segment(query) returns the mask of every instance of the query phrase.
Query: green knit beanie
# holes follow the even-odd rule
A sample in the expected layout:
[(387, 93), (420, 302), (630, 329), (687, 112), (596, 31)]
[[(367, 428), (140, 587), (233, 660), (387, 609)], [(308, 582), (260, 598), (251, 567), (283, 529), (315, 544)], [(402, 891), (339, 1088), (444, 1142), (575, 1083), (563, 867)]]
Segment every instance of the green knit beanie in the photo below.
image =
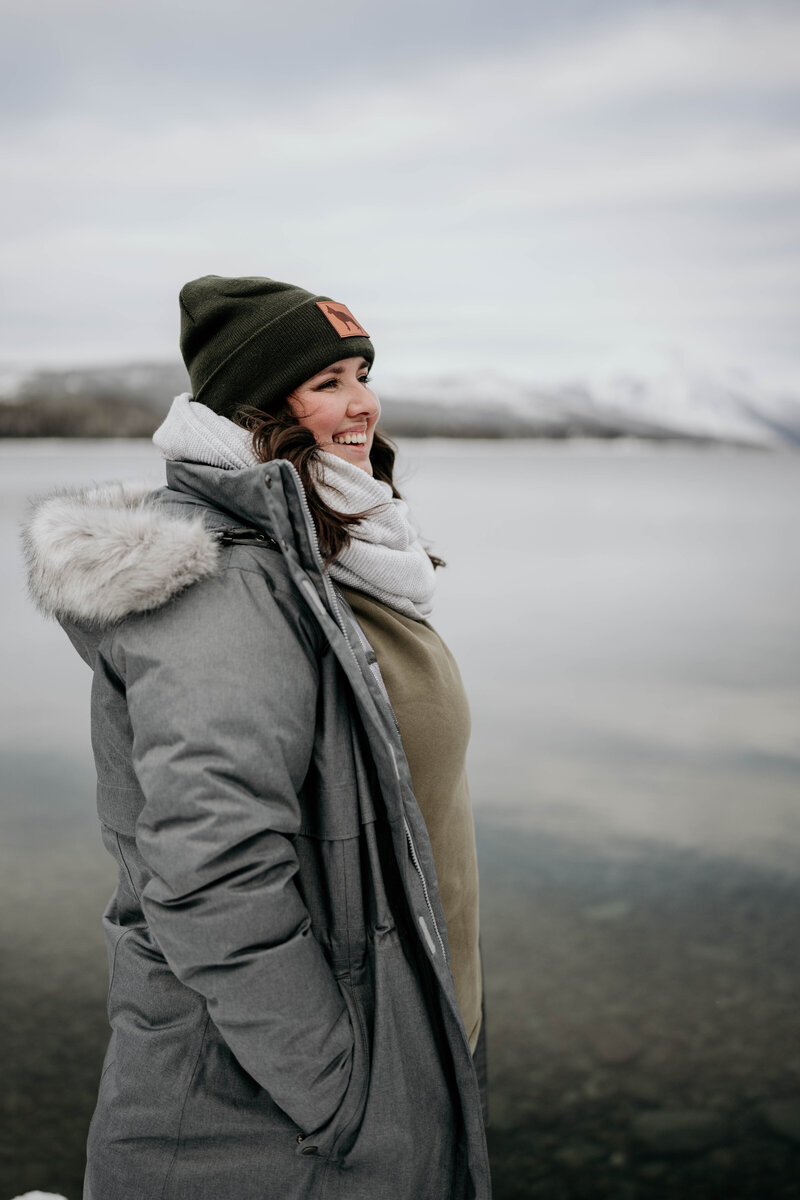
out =
[(180, 291), (181, 328), (180, 347), (191, 380), (193, 399), (230, 418), (241, 406), (249, 405), (268, 410), (276, 408), (299, 385), (339, 359), (359, 355), (372, 364), (375, 350), (368, 334), (344, 305), (289, 284), (262, 277), (229, 278), (210, 275), (189, 282)]

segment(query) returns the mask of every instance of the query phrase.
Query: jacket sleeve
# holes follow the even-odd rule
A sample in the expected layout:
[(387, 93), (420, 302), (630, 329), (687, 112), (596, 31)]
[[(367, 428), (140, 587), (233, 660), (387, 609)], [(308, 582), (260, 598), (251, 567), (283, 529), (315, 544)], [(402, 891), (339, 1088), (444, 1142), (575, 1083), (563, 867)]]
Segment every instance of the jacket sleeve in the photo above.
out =
[(302, 1130), (315, 1130), (332, 1118), (346, 1091), (352, 1066), (353, 1033), (346, 1005), (327, 960), (310, 927), (310, 919), (295, 881), (298, 864), (291, 838), (300, 828), (299, 792), (312, 755), (318, 683), (315, 653), (282, 613), (263, 575), (231, 569), (197, 584), (159, 611), (132, 618), (119, 627), (111, 644), (111, 659), (125, 686), (133, 739), (133, 765), (146, 800), (135, 830), (139, 851), (152, 874), (143, 891), (142, 907), (154, 938), (176, 977), (205, 997), (209, 1014), (240, 1063)]

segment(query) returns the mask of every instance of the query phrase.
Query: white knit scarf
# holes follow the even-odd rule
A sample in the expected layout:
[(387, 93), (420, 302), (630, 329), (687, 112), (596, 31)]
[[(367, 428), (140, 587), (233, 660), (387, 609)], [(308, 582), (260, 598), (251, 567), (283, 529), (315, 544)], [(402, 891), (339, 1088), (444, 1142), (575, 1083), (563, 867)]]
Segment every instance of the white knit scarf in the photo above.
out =
[[(435, 583), (433, 566), (410, 519), (406, 502), (392, 497), (390, 485), (374, 479), (368, 472), (329, 452), (319, 451), (316, 488), (321, 499), (338, 512), (349, 514), (375, 509), (368, 516), (350, 529), (351, 542), (328, 567), (331, 575), (336, 581), (372, 596), (404, 615), (422, 620), (432, 612)], [(258, 465), (250, 432), (183, 393), (175, 398), (164, 422), (153, 435), (153, 442), (167, 460), (196, 462), (228, 469), (242, 469)]]

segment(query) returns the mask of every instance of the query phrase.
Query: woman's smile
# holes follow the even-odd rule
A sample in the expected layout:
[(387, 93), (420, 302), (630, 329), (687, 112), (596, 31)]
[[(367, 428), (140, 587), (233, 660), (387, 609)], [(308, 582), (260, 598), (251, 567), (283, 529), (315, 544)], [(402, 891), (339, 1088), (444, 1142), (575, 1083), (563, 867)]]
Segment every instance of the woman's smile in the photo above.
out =
[(366, 451), (367, 435), (366, 428), (356, 429), (346, 430), (333, 435), (333, 442), (338, 445), (345, 445), (350, 446), (355, 450)]

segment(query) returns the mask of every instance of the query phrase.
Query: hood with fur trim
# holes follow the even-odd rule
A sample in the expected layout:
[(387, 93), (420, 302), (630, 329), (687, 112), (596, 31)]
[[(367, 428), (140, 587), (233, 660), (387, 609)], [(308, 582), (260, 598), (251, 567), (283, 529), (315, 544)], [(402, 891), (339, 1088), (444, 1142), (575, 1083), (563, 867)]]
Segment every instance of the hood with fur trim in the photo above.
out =
[(316, 609), (333, 611), (312, 520), (297, 471), (283, 459), (234, 471), (192, 462), (166, 462), (166, 488), (153, 488), (150, 484), (114, 483), (77, 490), (63, 490), (36, 502), (23, 535), (30, 595), (41, 612), (58, 620), (82, 657), (92, 666), (94, 653), (107, 630), (127, 617), (161, 608), (188, 587), (221, 572), (229, 561), (228, 544), (241, 541), (278, 551), (301, 593)]
[(158, 502), (158, 491), (148, 484), (112, 483), (79, 490), (58, 492), (38, 502), (22, 534), (30, 593), (40, 612), (63, 621), (98, 627), (114, 623), (132, 614), (160, 607), (184, 588), (219, 571), (219, 537), (199, 515), (180, 516)]

